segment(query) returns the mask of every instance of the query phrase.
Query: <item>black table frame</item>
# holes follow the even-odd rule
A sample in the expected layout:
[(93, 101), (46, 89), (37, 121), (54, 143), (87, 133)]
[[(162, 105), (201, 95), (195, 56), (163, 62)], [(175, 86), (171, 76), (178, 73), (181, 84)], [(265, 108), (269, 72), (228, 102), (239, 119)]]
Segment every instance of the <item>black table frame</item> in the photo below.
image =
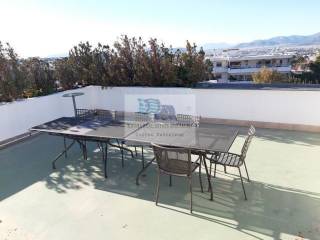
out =
[[(102, 155), (104, 176), (106, 179), (107, 177), (108, 146), (115, 146), (115, 145), (110, 141), (114, 139), (119, 140), (126, 140), (126, 136), (123, 136), (123, 138), (107, 137), (103, 137), (80, 135), (76, 134), (64, 133), (58, 131), (42, 129), (38, 126), (31, 129), (32, 131), (36, 131), (49, 133), (49, 135), (61, 136), (64, 140), (64, 150), (56, 156), (56, 157), (52, 162), (52, 168), (56, 169), (55, 162), (59, 159), (64, 155), (67, 159), (67, 153), (70, 148), (77, 142), (82, 150), (83, 157), (86, 161), (87, 157), (87, 150), (86, 141), (96, 142), (101, 151)], [(205, 154), (207, 154), (207, 150), (205, 149), (194, 148), (190, 147), (191, 150), (195, 152), (199, 155), (200, 159), (200, 163), (203, 163), (207, 176), (210, 194), (210, 200), (213, 200), (213, 195), (212, 186), (207, 164), (205, 160)], [(139, 172), (136, 177), (136, 185), (139, 185), (139, 181), (140, 177), (152, 164), (156, 160), (153, 157), (146, 165), (144, 162), (144, 156), (142, 155), (143, 168)], [(238, 135), (238, 131), (235, 131), (232, 140), (229, 145), (225, 148), (228, 151)], [(121, 149), (127, 151), (131, 152), (132, 157), (134, 157), (131, 150), (121, 145), (117, 145), (116, 147)], [(66, 139), (72, 140), (71, 144), (66, 145)], [(144, 142), (146, 144), (152, 144)], [(182, 147), (180, 146), (174, 146), (177, 147)], [(134, 130), (134, 132), (138, 130)]]

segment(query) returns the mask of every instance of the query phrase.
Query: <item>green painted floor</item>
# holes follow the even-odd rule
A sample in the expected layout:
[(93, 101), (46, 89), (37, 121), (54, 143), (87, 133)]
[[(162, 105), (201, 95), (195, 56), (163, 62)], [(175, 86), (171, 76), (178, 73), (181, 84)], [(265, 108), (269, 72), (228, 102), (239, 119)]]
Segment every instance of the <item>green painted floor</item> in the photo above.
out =
[[(95, 145), (90, 143), (88, 161), (82, 159), (78, 146), (74, 146), (68, 154), (68, 158), (57, 161), (57, 171), (51, 171), (51, 161), (61, 150), (63, 143), (61, 138), (43, 135), (33, 138), (0, 151), (0, 240), (22, 239), (45, 240), (132, 239), (239, 239), (320, 239), (320, 134), (259, 129), (248, 152), (247, 161), (250, 176), (253, 181), (245, 184), (249, 200), (245, 202), (239, 178), (232, 169), (228, 169), (228, 174), (224, 174), (223, 169), (219, 166), (217, 178), (213, 179), (214, 201), (209, 201), (209, 192), (201, 193), (197, 175), (193, 178), (194, 192), (194, 215), (189, 213), (189, 197), (187, 181), (182, 178), (174, 178), (172, 187), (168, 186), (169, 181), (168, 177), (161, 178), (160, 197), (160, 206), (155, 206), (153, 199), (156, 169), (154, 165), (141, 180), (141, 186), (135, 186), (135, 177), (141, 166), (139, 159), (126, 158), (125, 169), (121, 168), (119, 150), (110, 149), (109, 176), (107, 180), (103, 179), (101, 156)], [(244, 138), (238, 137), (231, 150), (236, 152), (240, 150)], [(146, 158), (151, 159), (153, 153), (149, 151)]]

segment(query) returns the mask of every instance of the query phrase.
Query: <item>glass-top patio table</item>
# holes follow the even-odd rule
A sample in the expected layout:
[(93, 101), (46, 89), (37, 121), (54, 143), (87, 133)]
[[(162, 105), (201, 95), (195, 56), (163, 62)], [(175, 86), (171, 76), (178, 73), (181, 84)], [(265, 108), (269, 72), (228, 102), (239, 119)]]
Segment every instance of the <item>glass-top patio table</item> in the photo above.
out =
[[(80, 117), (65, 117), (54, 120), (35, 127), (31, 128), (32, 131), (45, 132), (50, 134), (64, 137), (73, 141), (68, 146), (65, 144), (64, 149), (55, 159), (52, 163), (54, 170), (56, 167), (55, 162), (70, 149), (75, 142), (78, 142), (83, 152), (85, 160), (87, 156), (86, 149), (86, 141), (90, 141), (97, 142), (101, 150), (104, 164), (104, 176), (107, 177), (107, 173), (108, 145), (113, 145), (110, 141), (114, 139), (138, 142), (142, 144), (150, 145), (152, 143), (167, 146), (188, 148), (198, 153), (200, 157), (208, 151), (212, 152), (217, 151), (228, 151), (238, 134), (238, 129), (233, 127), (228, 128), (224, 128), (218, 125), (212, 124), (199, 124), (199, 126), (190, 126), (182, 125), (175, 121), (162, 121), (153, 120), (149, 122), (145, 121), (137, 121), (133, 119), (128, 119), (121, 121), (113, 119), (114, 114), (105, 109), (101, 115), (97, 112), (88, 109), (91, 114)], [(155, 160), (153, 159), (138, 173), (136, 181), (137, 185), (139, 184), (139, 177), (152, 163)], [(206, 161), (203, 160), (208, 179), (209, 176)], [(210, 181), (208, 180), (209, 186), (211, 193), (212, 200), (212, 189)]]

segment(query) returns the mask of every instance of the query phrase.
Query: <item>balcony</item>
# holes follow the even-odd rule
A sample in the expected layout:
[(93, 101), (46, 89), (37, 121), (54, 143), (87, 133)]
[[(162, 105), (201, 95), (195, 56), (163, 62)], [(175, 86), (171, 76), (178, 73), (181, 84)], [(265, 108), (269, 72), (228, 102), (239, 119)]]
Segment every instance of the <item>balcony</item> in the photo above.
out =
[(255, 64), (257, 65), (239, 66), (232, 66), (228, 68), (226, 67), (219, 67), (213, 68), (213, 73), (220, 73), (239, 74), (252, 74), (257, 72), (261, 70), (262, 67), (266, 67), (270, 69), (275, 70), (279, 72), (288, 73), (291, 71), (291, 65), (276, 65), (268, 64), (270, 65), (265, 65)]
[(228, 68), (226, 67), (214, 67), (212, 72), (215, 73), (227, 73), (228, 72)]
[(284, 65), (278, 66), (270, 66), (266, 65), (260, 66), (262, 65), (258, 65), (254, 66), (249, 66), (233, 67), (229, 68), (228, 71), (229, 74), (251, 74), (256, 73), (260, 71), (262, 67), (266, 67), (272, 70), (279, 71), (277, 72), (284, 73), (289, 73), (291, 70), (291, 65), (287, 65), (283, 66)]

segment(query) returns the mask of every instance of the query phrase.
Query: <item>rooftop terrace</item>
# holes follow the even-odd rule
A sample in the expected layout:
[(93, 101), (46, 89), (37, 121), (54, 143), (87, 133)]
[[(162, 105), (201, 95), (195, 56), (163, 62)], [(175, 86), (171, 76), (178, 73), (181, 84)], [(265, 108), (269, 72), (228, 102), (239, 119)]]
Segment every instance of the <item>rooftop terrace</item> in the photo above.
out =
[[(89, 160), (83, 160), (77, 145), (68, 153), (68, 158), (58, 161), (56, 171), (51, 170), (51, 161), (61, 149), (63, 142), (61, 138), (41, 134), (26, 141), (0, 150), (0, 239), (12, 240), (17, 239), (80, 239), (187, 239), (320, 239), (320, 181), (319, 176), (320, 134), (280, 130), (257, 129), (257, 135), (253, 140), (246, 160), (252, 182), (245, 184), (249, 201), (244, 200), (240, 180), (229, 167), (226, 175), (219, 166), (217, 178), (213, 179), (214, 202), (209, 201), (209, 192), (201, 193), (198, 180), (194, 177), (194, 214), (189, 214), (189, 193), (187, 189), (187, 182), (183, 179), (174, 178), (172, 187), (168, 186), (169, 178), (161, 177), (160, 198), (160, 206), (156, 207), (154, 203), (155, 166), (148, 169), (139, 186), (135, 186), (135, 177), (141, 166), (139, 159), (126, 158), (125, 169), (121, 169), (121, 164), (119, 150), (113, 148), (110, 152), (109, 179), (104, 179), (101, 158), (95, 144), (89, 144)], [(238, 153), (243, 142), (243, 137), (239, 136), (230, 150)], [(147, 155), (148, 160), (154, 155), (150, 150)]]

